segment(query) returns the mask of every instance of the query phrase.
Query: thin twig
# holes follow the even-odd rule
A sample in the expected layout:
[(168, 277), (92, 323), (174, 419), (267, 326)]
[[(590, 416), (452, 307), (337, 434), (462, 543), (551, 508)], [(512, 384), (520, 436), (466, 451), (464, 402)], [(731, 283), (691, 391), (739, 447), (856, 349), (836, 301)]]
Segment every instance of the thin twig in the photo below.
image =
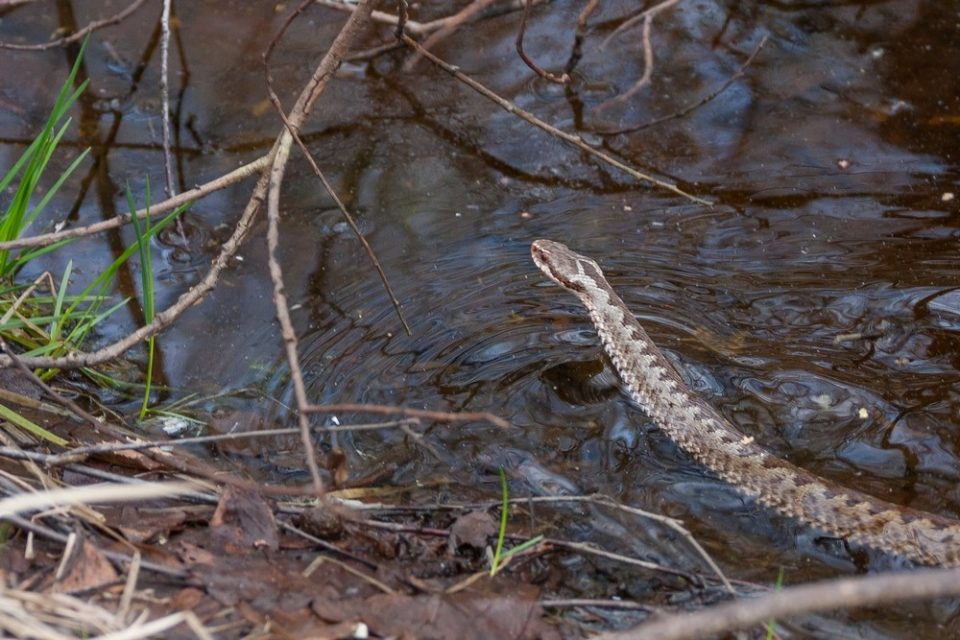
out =
[(29, 380), (49, 397), (71, 412), (80, 419), (86, 422), (96, 431), (101, 434), (106, 434), (116, 438), (120, 438), (126, 435), (119, 429), (105, 423), (83, 409), (73, 401), (58, 393), (24, 364), (20, 357), (14, 354), (9, 348), (5, 340), (0, 336), (0, 348), (11, 360), (14, 366), (24, 374)]
[(572, 598), (570, 599), (543, 599), (539, 601), (541, 607), (561, 608), (584, 607), (606, 608), (632, 610), (647, 611), (656, 611), (653, 607), (632, 601), (626, 600), (594, 599), (584, 598)]
[[(380, 580), (336, 559), (318, 555), (302, 573), (306, 577), (311, 576), (322, 563), (329, 562), (340, 567), (349, 573), (372, 585), (384, 593), (393, 594), (397, 592)], [(374, 566), (373, 568), (379, 568)]]
[[(270, 162), (271, 154), (267, 154), (209, 182), (155, 204), (147, 208), (137, 210), (135, 214), (139, 221), (157, 217), (180, 206), (202, 198), (212, 193), (230, 186), (264, 170)], [(124, 214), (99, 222), (81, 227), (16, 239), (0, 243), (0, 251), (8, 251), (20, 248), (48, 246), (57, 242), (73, 238), (86, 237), (121, 227), (131, 222), (132, 218), (131, 214)]]
[[(3, 518), (14, 524), (16, 527), (62, 544), (67, 544), (68, 536), (38, 524), (14, 514)], [(148, 561), (141, 561), (140, 566), (145, 569), (175, 578), (184, 578), (188, 576), (186, 572)], [(133, 562), (133, 558), (121, 553), (100, 548), (99, 552), (109, 559), (118, 562), (128, 564)]]
[(308, 541), (315, 545), (324, 549), (343, 556), (368, 567), (374, 569), (378, 568), (376, 564), (368, 560), (343, 549), (329, 542), (319, 538), (295, 526), (281, 520), (278, 520), (277, 524), (279, 528), (283, 529)]
[(127, 571), (127, 576), (122, 594), (118, 604), (114, 619), (120, 625), (126, 624), (126, 618), (129, 613), (132, 600), (136, 591), (142, 560), (141, 554), (139, 550), (134, 550), (131, 563)]
[(508, 112), (518, 116), (532, 125), (588, 154), (606, 163), (623, 171), (638, 180), (646, 182), (667, 190), (699, 204), (712, 206), (711, 202), (684, 191), (674, 184), (643, 173), (625, 164), (606, 153), (584, 143), (579, 136), (565, 132), (550, 125), (497, 94), (462, 72), (456, 67), (440, 59), (428, 51), (422, 49), (416, 41), (405, 34), (400, 37), (406, 45), (421, 52), (423, 56), (474, 90), (495, 103)]
[(730, 594), (736, 594), (735, 589), (717, 564), (681, 521), (619, 503), (610, 497), (600, 494), (590, 496), (592, 502), (659, 522), (672, 529), (680, 535), (700, 556), (717, 576)]
[(510, 424), (503, 419), (488, 412), (445, 412), (387, 405), (362, 404), (350, 403), (339, 403), (327, 405), (307, 405), (301, 410), (307, 413), (324, 413), (353, 412), (370, 413), (382, 415), (398, 415), (447, 422), (464, 422), (485, 421), (501, 428), (510, 428)]
[(596, 9), (599, 5), (600, 0), (588, 0), (587, 4), (578, 16), (577, 25), (572, 50), (564, 69), (566, 74), (571, 74), (582, 57), (582, 49), (583, 43), (586, 38), (586, 27), (588, 18)]
[[(171, 148), (171, 120), (169, 100), (169, 53), (171, 0), (163, 0), (163, 6), (161, 16), (161, 69), (160, 82), (162, 109), (162, 137), (165, 177), (165, 191), (168, 198), (177, 194), (173, 176), (173, 158)], [(189, 244), (183, 224), (183, 215), (178, 215), (175, 222), (177, 233), (184, 248), (188, 248)]]
[(412, 336), (412, 331), (403, 314), (401, 305), (378, 258), (350, 212), (320, 169), (312, 155), (300, 137), (297, 127), (292, 126), (284, 113), (282, 105), (273, 88), (272, 76), (269, 70), (268, 60), (264, 59), (269, 97), (277, 112), (308, 162), (327, 192), (333, 200), (363, 247), (368, 257), (376, 270), (406, 333)]
[[(49, 466), (55, 466), (73, 463), (90, 456), (114, 453), (121, 451), (134, 451), (158, 448), (164, 449), (176, 446), (185, 446), (237, 440), (300, 434), (300, 427), (294, 428), (268, 429), (184, 438), (172, 440), (110, 443), (77, 447), (60, 454), (44, 454), (36, 452), (28, 452), (29, 455), (20, 456), (15, 452), (0, 446), (0, 456), (21, 457), (32, 460), (38, 460)], [(350, 432), (380, 430), (403, 427), (420, 423), (415, 418), (384, 423), (332, 426), (317, 425), (311, 427), (314, 432)]]
[(339, 66), (344, 55), (358, 39), (372, 9), (373, 0), (361, 0), (327, 51), (302, 92), (285, 123), (279, 146), (270, 167), (267, 197), (267, 221), (268, 266), (273, 284), (273, 298), (293, 382), (298, 409), (298, 418), (305, 458), (317, 493), (324, 490), (310, 433), (308, 417), (303, 408), (309, 404), (299, 362), (296, 333), (289, 312), (282, 269), (277, 258), (279, 246), (279, 210), (280, 192), (293, 139), (292, 131), (299, 130), (313, 106)]
[(603, 634), (597, 637), (604, 640), (692, 640), (728, 633), (761, 624), (773, 618), (859, 607), (898, 604), (906, 601), (960, 595), (960, 568), (948, 569), (923, 569), (909, 572), (880, 574), (828, 580), (783, 589), (752, 600), (739, 600), (714, 606), (698, 611), (667, 616), (624, 632)]
[[(161, 67), (160, 84), (162, 107), (162, 138), (164, 158), (166, 193), (168, 198), (176, 195), (173, 178), (173, 160), (170, 145), (170, 122), (168, 62), (169, 58), (170, 18), (171, 0), (163, 0), (161, 18)], [(181, 227), (181, 236), (183, 235)]]
[[(224, 243), (219, 254), (214, 258), (209, 269), (200, 282), (179, 297), (175, 303), (155, 315), (154, 320), (113, 343), (94, 352), (74, 352), (62, 357), (32, 356), (20, 356), (25, 366), (69, 369), (91, 366), (105, 362), (117, 357), (142, 341), (162, 331), (176, 320), (184, 312), (198, 302), (216, 286), (221, 274), (244, 241), (263, 200), (269, 178), (268, 174), (263, 174), (260, 179), (246, 207), (229, 238)], [(8, 355), (0, 355), (0, 368), (9, 366), (13, 363)]]
[(701, 576), (694, 573), (629, 556), (605, 550), (591, 543), (585, 543), (548, 538), (544, 538), (543, 543), (556, 548), (563, 548), (587, 555), (602, 557), (625, 564), (636, 566), (653, 571), (675, 575), (685, 578), (693, 582), (700, 582)]
[[(425, 22), (410, 20), (403, 21), (403, 31), (413, 36), (420, 37), (426, 36), (446, 27), (452, 23), (464, 22), (458, 17), (459, 13), (454, 15)], [(493, 6), (472, 15), (466, 22), (473, 22), (483, 19), (494, 17), (523, 9), (523, 0), (510, 0), (510, 1)], [(383, 11), (373, 11), (371, 15), (372, 21), (397, 27), (400, 21), (398, 16)], [(355, 4), (334, 0), (315, 0), (316, 4), (344, 12), (351, 12), (355, 10)], [(530, 3), (534, 6), (547, 3), (551, 0), (534, 0)]]

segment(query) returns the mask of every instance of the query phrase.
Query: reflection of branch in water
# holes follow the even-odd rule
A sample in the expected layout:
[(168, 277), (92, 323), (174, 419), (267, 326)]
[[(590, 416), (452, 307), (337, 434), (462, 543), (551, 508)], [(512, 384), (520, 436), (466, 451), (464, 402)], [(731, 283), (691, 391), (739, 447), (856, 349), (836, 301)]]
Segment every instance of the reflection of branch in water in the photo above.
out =
[(595, 110), (599, 112), (616, 103), (620, 103), (628, 99), (649, 83), (654, 67), (654, 54), (651, 41), (652, 23), (654, 17), (663, 11), (677, 4), (680, 0), (666, 0), (626, 21), (618, 27), (604, 41), (600, 47), (605, 47), (611, 39), (623, 31), (630, 28), (639, 21), (643, 20), (642, 36), (644, 71), (640, 79), (629, 89), (624, 93), (599, 105)]
[[(295, 126), (285, 115), (282, 104), (273, 87), (273, 81), (268, 62), (274, 47), (278, 42), (279, 38), (295, 17), (299, 14), (299, 9), (287, 21), (269, 45), (264, 56), (264, 64), (269, 98), (279, 116), (325, 189), (335, 203), (364, 249), (376, 270), (400, 320), (407, 334), (412, 336), (412, 331), (403, 315), (400, 304), (390, 284), (382, 265), (351, 214), (326, 177), (320, 169), (312, 155), (299, 135), (299, 126)], [(308, 3), (303, 3), (302, 8), (306, 7)], [(323, 88), (316, 89), (317, 93)]]
[(586, 36), (586, 25), (589, 18), (599, 5), (600, 0), (589, 0), (581, 12), (578, 17), (574, 41), (570, 56), (564, 68), (565, 72), (571, 74), (582, 57), (582, 46)]
[(552, 136), (628, 174), (638, 180), (649, 183), (672, 192), (696, 203), (711, 206), (711, 202), (686, 192), (675, 184), (641, 172), (622, 162), (605, 152), (588, 145), (577, 135), (566, 132), (556, 128), (496, 93), (448, 63), (422, 48), (420, 44), (406, 34), (402, 34), (401, 39), (408, 46), (478, 93), (495, 103), (509, 113), (515, 115)]
[(516, 39), (516, 47), (518, 54), (526, 65), (538, 75), (548, 81), (560, 84), (566, 84), (570, 82), (570, 76), (566, 72), (559, 76), (547, 71), (542, 68), (525, 53), (523, 46), (523, 41), (526, 29), (529, 13), (530, 4), (529, 0), (523, 0), (523, 9), (520, 27)]
[[(80, 41), (90, 32), (121, 22), (143, 5), (146, 0), (134, 0), (127, 8), (108, 18), (90, 23), (85, 27), (67, 36), (41, 44), (21, 44), (0, 42), (0, 49), (7, 49), (29, 51), (37, 51), (60, 47)], [(0, 8), (7, 8), (1, 3)]]
[(764, 36), (741, 66), (729, 78), (710, 94), (675, 112), (638, 125), (612, 130), (594, 130), (593, 132), (599, 135), (617, 135), (630, 133), (654, 126), (670, 120), (682, 117), (701, 107), (716, 98), (744, 75), (746, 69), (754, 60), (766, 43), (768, 38)]
[[(428, 37), (421, 45), (425, 50), (430, 50), (464, 24), (479, 14), (496, 0), (474, 0), (469, 5), (446, 20), (445, 24)], [(403, 67), (404, 72), (411, 72), (422, 56), (416, 52), (406, 62)], [(407, 27), (408, 21), (403, 21), (403, 28)]]
[[(502, 15), (522, 9), (524, 0), (512, 0), (508, 2), (488, 7), (472, 15), (465, 21), (458, 19), (458, 14), (425, 22), (410, 20), (403, 20), (404, 32), (417, 37), (422, 37), (444, 28), (454, 22), (467, 23)], [(371, 21), (395, 27), (400, 21), (396, 15), (380, 11), (372, 11)], [(355, 10), (356, 5), (338, 0), (315, 0), (316, 4), (341, 11), (350, 12)], [(532, 5), (546, 4), (551, 0), (529, 0)]]

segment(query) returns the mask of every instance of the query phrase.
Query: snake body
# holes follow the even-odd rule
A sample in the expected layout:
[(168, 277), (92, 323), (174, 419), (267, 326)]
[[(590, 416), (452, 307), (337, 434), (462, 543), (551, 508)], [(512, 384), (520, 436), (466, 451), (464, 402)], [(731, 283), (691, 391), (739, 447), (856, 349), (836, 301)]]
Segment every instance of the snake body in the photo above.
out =
[(960, 566), (960, 521), (890, 503), (817, 476), (782, 459), (757, 444), (690, 389), (608, 283), (596, 262), (570, 250), (564, 245), (548, 240), (536, 240), (531, 247), (532, 259), (550, 279), (576, 295), (588, 311), (602, 343), (631, 396), (651, 418), (683, 451), (746, 495), (775, 510), (818, 530), (925, 565)]

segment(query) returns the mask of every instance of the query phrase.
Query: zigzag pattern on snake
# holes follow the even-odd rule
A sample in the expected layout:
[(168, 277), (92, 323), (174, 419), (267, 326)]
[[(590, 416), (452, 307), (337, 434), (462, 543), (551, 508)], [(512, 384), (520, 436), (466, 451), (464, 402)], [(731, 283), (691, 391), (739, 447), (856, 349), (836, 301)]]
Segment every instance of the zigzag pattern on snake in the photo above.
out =
[(604, 347), (633, 399), (678, 446), (718, 476), (761, 503), (818, 530), (926, 565), (960, 566), (960, 521), (897, 505), (823, 479), (780, 458), (749, 439), (716, 410), (690, 390), (606, 280), (596, 262), (550, 240), (536, 240), (530, 248), (534, 262), (551, 280), (575, 294), (587, 309)]

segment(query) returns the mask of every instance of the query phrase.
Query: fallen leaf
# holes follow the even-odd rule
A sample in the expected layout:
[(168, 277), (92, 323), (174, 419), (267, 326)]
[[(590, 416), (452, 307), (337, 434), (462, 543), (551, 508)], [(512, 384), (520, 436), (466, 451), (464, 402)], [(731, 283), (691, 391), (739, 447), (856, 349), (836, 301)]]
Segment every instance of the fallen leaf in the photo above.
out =
[(70, 566), (66, 574), (59, 580), (52, 583), (45, 591), (49, 593), (67, 593), (95, 589), (103, 585), (117, 581), (118, 575), (109, 560), (91, 543), (81, 536), (79, 543), (79, 548), (74, 552), (74, 556), (69, 560)]
[(495, 535), (498, 530), (498, 525), (486, 511), (474, 511), (461, 516), (454, 522), (450, 529), (450, 539), (452, 550), (464, 544), (480, 549), (486, 548), (489, 537)]
[(238, 488), (234, 486), (227, 486), (209, 524), (212, 534), (223, 544), (225, 549), (234, 553), (244, 553), (253, 548), (265, 548), (275, 552), (279, 546), (279, 537), (277, 525), (272, 510), (261, 495), (257, 492)]

